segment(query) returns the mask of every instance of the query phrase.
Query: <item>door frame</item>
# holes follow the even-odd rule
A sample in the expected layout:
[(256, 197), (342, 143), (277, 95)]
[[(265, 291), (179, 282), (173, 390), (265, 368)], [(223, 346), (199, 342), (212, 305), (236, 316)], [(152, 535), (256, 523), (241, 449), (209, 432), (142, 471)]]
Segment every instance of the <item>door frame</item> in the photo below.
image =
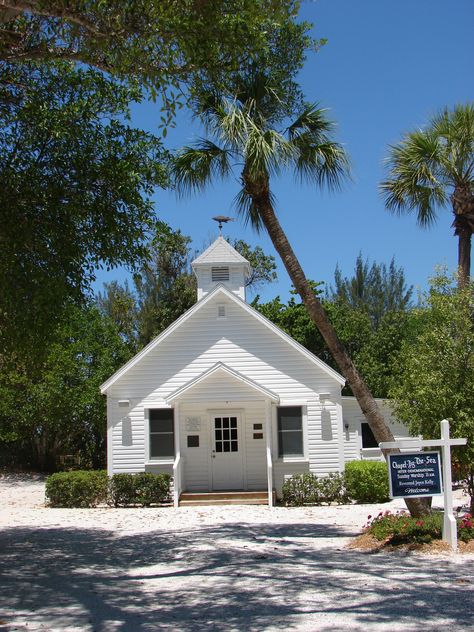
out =
[(227, 409), (223, 407), (208, 410), (209, 434), (208, 472), (209, 474), (209, 490), (214, 492), (213, 459), (212, 455), (214, 447), (214, 417), (233, 416), (237, 417), (238, 437), (240, 432), (240, 449), (243, 486), (244, 491), (248, 489), (247, 479), (246, 456), (245, 412), (244, 409)]

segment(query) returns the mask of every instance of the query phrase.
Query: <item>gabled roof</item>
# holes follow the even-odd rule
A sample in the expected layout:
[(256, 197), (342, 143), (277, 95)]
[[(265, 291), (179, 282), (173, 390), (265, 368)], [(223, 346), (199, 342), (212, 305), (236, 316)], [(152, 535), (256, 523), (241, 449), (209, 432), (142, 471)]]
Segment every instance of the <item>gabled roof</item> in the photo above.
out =
[(221, 294), (244, 310), (299, 352), (331, 377), (344, 386), (346, 379), (338, 373), (275, 325), (269, 320), (220, 283), (213, 290), (186, 312), (115, 373), (106, 381), (101, 386), (101, 394), (105, 393), (115, 382), (169, 336), (185, 322), (193, 316), (198, 311), (220, 294)]
[(206, 264), (246, 264), (247, 267), (250, 267), (249, 262), (220, 235), (205, 251), (192, 262), (191, 266)]
[(279, 396), (272, 391), (264, 387), (253, 380), (245, 376), (241, 373), (232, 369), (222, 362), (218, 362), (213, 366), (172, 393), (166, 398), (167, 403), (170, 403), (178, 399), (185, 393), (200, 383), (208, 379), (217, 373), (224, 373), (264, 395), (264, 396), (277, 403), (279, 402)]

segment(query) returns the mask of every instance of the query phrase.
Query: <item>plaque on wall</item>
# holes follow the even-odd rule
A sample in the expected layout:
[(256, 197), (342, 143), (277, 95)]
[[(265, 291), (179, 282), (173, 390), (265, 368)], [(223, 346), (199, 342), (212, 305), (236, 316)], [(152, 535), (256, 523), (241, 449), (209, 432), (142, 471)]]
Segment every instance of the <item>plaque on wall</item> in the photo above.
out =
[(188, 448), (193, 447), (199, 447), (199, 435), (188, 435), (187, 438), (187, 446)]
[(188, 416), (185, 418), (186, 430), (189, 431), (200, 431), (201, 429), (201, 417), (193, 416)]

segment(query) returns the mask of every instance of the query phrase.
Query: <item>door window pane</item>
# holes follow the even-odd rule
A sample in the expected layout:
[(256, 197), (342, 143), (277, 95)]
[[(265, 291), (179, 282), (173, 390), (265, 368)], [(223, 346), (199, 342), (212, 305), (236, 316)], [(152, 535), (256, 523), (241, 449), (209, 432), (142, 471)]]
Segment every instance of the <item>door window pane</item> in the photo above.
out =
[(235, 417), (230, 418), (226, 417), (220, 418), (215, 416), (214, 421), (214, 433), (215, 451), (221, 453), (238, 452), (238, 439), (237, 418)]

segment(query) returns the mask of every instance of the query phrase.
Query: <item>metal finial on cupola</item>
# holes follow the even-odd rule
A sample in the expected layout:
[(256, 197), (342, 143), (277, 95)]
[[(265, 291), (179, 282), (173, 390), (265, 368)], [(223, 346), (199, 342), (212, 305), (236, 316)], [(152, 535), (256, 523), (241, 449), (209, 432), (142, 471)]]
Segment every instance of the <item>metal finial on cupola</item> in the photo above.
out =
[(220, 232), (220, 236), (222, 236), (222, 230), (223, 224), (228, 222), (230, 221), (234, 221), (234, 218), (226, 216), (220, 215), (211, 218), (215, 221), (218, 222), (218, 227)]

